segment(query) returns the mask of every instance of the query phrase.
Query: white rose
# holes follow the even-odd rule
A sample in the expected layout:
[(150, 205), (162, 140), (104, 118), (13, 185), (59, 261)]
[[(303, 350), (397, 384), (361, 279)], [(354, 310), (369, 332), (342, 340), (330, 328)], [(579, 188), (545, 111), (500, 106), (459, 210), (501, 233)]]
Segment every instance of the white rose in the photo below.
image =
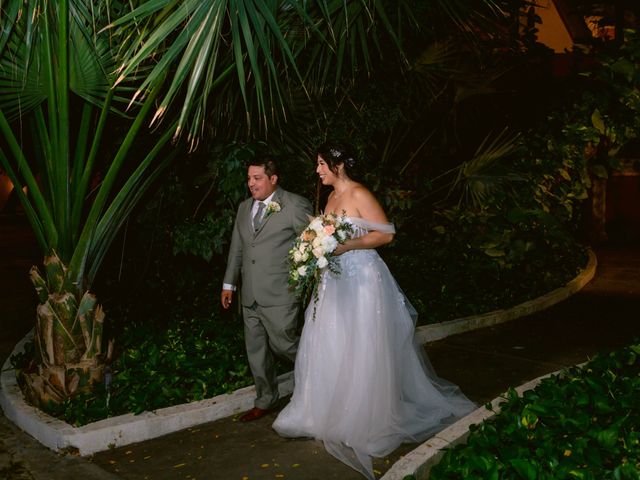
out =
[(337, 233), (338, 239), (342, 242), (346, 240), (346, 234), (344, 230), (338, 230)]
[(307, 267), (306, 266), (302, 266), (298, 268), (297, 271), (296, 271), (299, 276), (305, 276), (306, 274)]
[(337, 240), (332, 236), (327, 236), (322, 239), (322, 246), (326, 252), (333, 252), (336, 248), (338, 244)]
[(321, 268), (325, 268), (328, 264), (328, 261), (325, 256), (322, 256), (318, 258), (317, 263), (318, 268), (323, 269)]
[(313, 249), (316, 249), (321, 247), (322, 243), (322, 237), (318, 236), (312, 241), (312, 245)]
[(296, 250), (293, 254), (293, 258), (294, 262), (298, 263), (302, 261), (302, 254), (300, 251)]
[(324, 256), (325, 252), (323, 248), (319, 247), (312, 249), (312, 251), (313, 255), (317, 258)]
[(320, 219), (316, 218), (317, 219), (312, 220), (308, 228), (309, 228), (317, 232), (318, 232), (322, 231), (323, 227), (323, 225)]
[(306, 252), (305, 251), (308, 247), (308, 243), (306, 242), (301, 242), (298, 248), (298, 250), (302, 253)]

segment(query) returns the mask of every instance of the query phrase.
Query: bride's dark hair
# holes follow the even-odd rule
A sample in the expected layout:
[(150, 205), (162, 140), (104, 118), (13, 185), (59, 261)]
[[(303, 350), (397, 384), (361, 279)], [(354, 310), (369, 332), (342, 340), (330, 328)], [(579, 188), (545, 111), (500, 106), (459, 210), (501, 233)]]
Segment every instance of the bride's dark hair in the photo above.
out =
[(339, 165), (344, 164), (344, 171), (349, 178), (353, 178), (356, 168), (356, 157), (353, 148), (346, 143), (329, 141), (324, 143), (317, 148), (317, 153), (327, 164), (331, 171), (337, 174)]

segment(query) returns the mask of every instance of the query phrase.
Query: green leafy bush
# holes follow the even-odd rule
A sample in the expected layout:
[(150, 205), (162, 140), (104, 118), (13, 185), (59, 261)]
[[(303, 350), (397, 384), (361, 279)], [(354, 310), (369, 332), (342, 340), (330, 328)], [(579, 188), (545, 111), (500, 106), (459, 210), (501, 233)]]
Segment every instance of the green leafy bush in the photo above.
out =
[(384, 255), (398, 282), (418, 311), (420, 324), (434, 323), (513, 306), (544, 294), (564, 285), (586, 266), (587, 257), (585, 249), (576, 243), (564, 229), (558, 228), (554, 218), (539, 210), (525, 211), (515, 208), (505, 216), (460, 211), (448, 212), (422, 232), (414, 231), (401, 232), (396, 240), (397, 246)]
[(478, 478), (487, 479), (511, 479), (550, 480), (573, 479), (596, 480), (610, 478), (619, 480), (640, 478), (640, 404), (637, 400), (640, 393), (640, 343), (606, 355), (602, 353), (583, 368), (571, 367), (561, 376), (556, 376), (543, 380), (539, 386), (520, 397), (511, 389), (498, 415), (472, 428), (467, 443), (451, 449), (431, 471), (429, 478), (433, 480)]
[(232, 391), (251, 384), (252, 380), (247, 364), (242, 334), (241, 321), (236, 315), (226, 319), (207, 317), (174, 320), (162, 328), (149, 328), (149, 325), (137, 324), (127, 326), (117, 338), (122, 344), (115, 361), (111, 367), (111, 378), (102, 387), (91, 393), (78, 395), (59, 406), (51, 406), (47, 412), (74, 425), (81, 425), (107, 417), (131, 412), (138, 413), (178, 404), (201, 400)]

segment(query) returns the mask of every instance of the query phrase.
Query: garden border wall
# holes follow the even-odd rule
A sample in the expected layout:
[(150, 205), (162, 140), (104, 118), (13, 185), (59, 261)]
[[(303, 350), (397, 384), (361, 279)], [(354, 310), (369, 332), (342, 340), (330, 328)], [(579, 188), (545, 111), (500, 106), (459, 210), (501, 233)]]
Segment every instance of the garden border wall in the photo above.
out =
[(430, 325), (416, 327), (416, 336), (422, 344), (438, 340), (457, 334), (502, 323), (546, 309), (566, 299), (583, 288), (594, 277), (597, 265), (597, 260), (593, 251), (588, 250), (589, 256), (587, 266), (573, 279), (565, 285), (537, 298), (522, 303), (508, 309), (497, 310), (483, 314), (470, 316)]

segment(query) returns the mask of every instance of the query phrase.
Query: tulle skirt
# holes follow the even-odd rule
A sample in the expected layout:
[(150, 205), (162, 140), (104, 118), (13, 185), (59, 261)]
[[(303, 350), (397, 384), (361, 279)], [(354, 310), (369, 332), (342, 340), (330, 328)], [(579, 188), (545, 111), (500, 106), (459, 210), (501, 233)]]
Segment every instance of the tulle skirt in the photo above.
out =
[(272, 427), (281, 435), (287, 437), (311, 437), (323, 441), (328, 452), (369, 478), (373, 478), (372, 457), (384, 457), (404, 442), (421, 442), (472, 410), (474, 406), (455, 385), (438, 378), (433, 371), (422, 348), (414, 339), (415, 324), (411, 314), (412, 309), (387, 267), (375, 250), (354, 250), (340, 256), (341, 271), (339, 275), (325, 273), (319, 286), (317, 301), (311, 300), (305, 314), (305, 321), (295, 365), (295, 388), (290, 402), (278, 416)]

